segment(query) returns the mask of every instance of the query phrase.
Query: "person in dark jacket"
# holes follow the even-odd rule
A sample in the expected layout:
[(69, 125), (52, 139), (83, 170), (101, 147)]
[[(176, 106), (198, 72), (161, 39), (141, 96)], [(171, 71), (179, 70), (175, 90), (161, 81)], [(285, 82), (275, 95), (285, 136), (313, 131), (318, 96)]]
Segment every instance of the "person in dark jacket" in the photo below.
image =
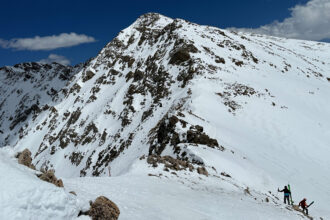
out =
[(287, 186), (284, 186), (284, 189), (280, 190), (278, 188), (278, 192), (284, 192), (284, 202), (286, 205), (286, 200), (290, 206), (290, 199), (291, 193), (289, 189), (288, 190)]
[(299, 207), (300, 207), (304, 210), (302, 211), (306, 213), (307, 216), (308, 214), (308, 206), (306, 202), (307, 199), (305, 197), (303, 200), (299, 202)]

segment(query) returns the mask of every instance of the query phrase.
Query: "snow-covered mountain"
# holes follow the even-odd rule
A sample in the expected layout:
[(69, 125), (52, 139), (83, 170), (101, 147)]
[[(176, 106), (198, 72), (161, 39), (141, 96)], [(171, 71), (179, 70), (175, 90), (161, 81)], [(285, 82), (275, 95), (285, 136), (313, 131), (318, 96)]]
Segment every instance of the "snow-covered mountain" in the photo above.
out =
[(35, 120), (40, 112), (48, 110), (52, 106), (61, 101), (64, 86), (83, 68), (83, 64), (74, 67), (66, 66), (57, 63), (49, 64), (33, 63), (26, 63), (18, 64), (12, 67), (8, 67), (8, 66), (0, 68), (0, 80), (1, 78), (0, 91), (1, 95), (0, 100), (1, 113), (0, 122), (0, 144), (3, 146), (9, 144), (13, 145), (27, 133), (29, 129), (29, 120)]
[[(281, 203), (282, 195), (273, 192), (289, 182), (293, 186), (293, 196), (296, 202), (305, 197), (316, 201), (314, 211), (310, 211), (313, 216), (330, 217), (330, 210), (326, 203), (330, 197), (330, 120), (330, 106), (329, 102), (330, 86), (330, 45), (325, 43), (287, 39), (223, 30), (214, 27), (197, 25), (180, 19), (171, 19), (152, 12), (139, 18), (102, 49), (96, 57), (83, 65), (68, 67), (57, 64), (26, 63), (0, 69), (0, 145), (11, 146), (17, 151), (27, 148), (31, 150), (36, 168), (55, 169), (58, 175), (66, 178), (89, 176), (111, 176), (126, 179), (120, 185), (129, 180), (128, 175), (143, 183), (146, 178), (163, 178), (167, 175), (177, 183), (184, 183), (193, 189), (216, 187), (215, 193), (239, 200), (240, 194), (227, 194), (227, 192), (244, 192), (253, 199), (247, 203), (264, 204), (267, 196), (275, 209), (256, 218), (276, 219), (276, 208)], [(214, 210), (209, 211), (212, 215), (192, 215), (199, 219), (218, 219), (219, 214), (213, 199)], [(282, 209), (281, 219), (301, 216)], [(82, 183), (73, 181), (68, 179), (68, 185), (76, 186)], [(226, 207), (219, 210), (228, 211), (231, 207)], [(206, 169), (208, 177), (201, 175)], [(248, 211), (255, 206), (247, 205)], [(214, 197), (205, 197), (205, 201)], [(228, 219), (231, 215), (222, 215)]]

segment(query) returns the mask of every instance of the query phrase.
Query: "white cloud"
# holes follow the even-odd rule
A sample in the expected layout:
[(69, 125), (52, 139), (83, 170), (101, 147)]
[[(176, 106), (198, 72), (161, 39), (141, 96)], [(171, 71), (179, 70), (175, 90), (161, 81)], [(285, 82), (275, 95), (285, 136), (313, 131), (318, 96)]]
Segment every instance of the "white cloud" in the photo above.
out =
[(291, 9), (291, 16), (283, 21), (282, 22), (276, 21), (270, 24), (266, 25), (260, 27), (255, 29), (241, 28), (232, 28), (232, 29), (240, 31), (250, 32), (275, 36), (291, 38), (311, 40), (322, 40), (330, 38), (330, 0), (311, 0), (304, 5), (297, 5)]
[(7, 43), (8, 42), (0, 38), (0, 47), (3, 47), (3, 49), (6, 45)]
[(48, 57), (48, 58), (40, 60), (39, 62), (44, 63), (49, 63), (49, 64), (53, 62), (59, 63), (63, 65), (68, 65), (70, 64), (70, 60), (63, 56), (54, 54), (50, 54)]
[(46, 36), (44, 37), (36, 36), (32, 38), (17, 38), (9, 40), (6, 40), (0, 39), (0, 46), (4, 48), (10, 48), (18, 50), (51, 50), (59, 48), (75, 46), (84, 43), (96, 42), (94, 38), (83, 34), (78, 34), (71, 32), (73, 33), (63, 33), (58, 35)]

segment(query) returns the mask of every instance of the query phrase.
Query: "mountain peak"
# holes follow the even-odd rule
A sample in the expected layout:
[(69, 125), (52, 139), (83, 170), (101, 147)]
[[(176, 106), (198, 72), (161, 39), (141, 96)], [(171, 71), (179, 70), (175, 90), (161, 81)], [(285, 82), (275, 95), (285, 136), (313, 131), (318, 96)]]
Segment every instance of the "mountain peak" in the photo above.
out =
[[(127, 28), (128, 30), (135, 29), (140, 31), (143, 32), (147, 30), (155, 30), (155, 31), (159, 30), (163, 28), (167, 25), (173, 22), (173, 19), (170, 18), (157, 13), (148, 13), (141, 15), (134, 23)], [(125, 28), (124, 32), (126, 30)]]
[(159, 14), (160, 13), (148, 12), (150, 13), (146, 13), (140, 16), (137, 20), (138, 21), (142, 23), (146, 26), (149, 24), (153, 23), (159, 20), (166, 20), (170, 22), (174, 20), (173, 19), (163, 15)]
[[(319, 170), (318, 174), (311, 172), (314, 179), (325, 178), (320, 175), (327, 172), (326, 168), (330, 166), (328, 158), (318, 158), (318, 155), (329, 155), (329, 150), (324, 147), (328, 142), (327, 132), (330, 125), (324, 118), (329, 118), (330, 109), (328, 104), (330, 63), (329, 44), (320, 45), (314, 42), (292, 40), (249, 34), (238, 33), (207, 26), (202, 26), (178, 19), (173, 19), (154, 13), (149, 13), (139, 17), (133, 24), (119, 33), (97, 56), (66, 80), (60, 81), (55, 77), (50, 81), (41, 77), (39, 81), (30, 80), (23, 86), (23, 81), (16, 81), (9, 85), (1, 81), (0, 114), (0, 142), (14, 147), (18, 150), (30, 147), (37, 168), (54, 169), (61, 176), (103, 176), (108, 174), (109, 166), (113, 176), (121, 175), (135, 169), (137, 163), (149, 171), (149, 166), (170, 168), (183, 175), (196, 175), (196, 170), (215, 179), (218, 171), (230, 176), (241, 186), (253, 186), (259, 191), (267, 193), (274, 185), (273, 177), (283, 182), (288, 182), (287, 167), (292, 166), (294, 170)], [(309, 183), (305, 173), (295, 173), (299, 181)], [(310, 193), (322, 197), (324, 192), (314, 188)], [(304, 158), (317, 158), (317, 163), (311, 165)], [(295, 164), (291, 163), (297, 152), (307, 157), (296, 158)], [(40, 91), (30, 94), (35, 85)], [(184, 167), (190, 170), (183, 174)], [(302, 184), (301, 190), (309, 187)]]

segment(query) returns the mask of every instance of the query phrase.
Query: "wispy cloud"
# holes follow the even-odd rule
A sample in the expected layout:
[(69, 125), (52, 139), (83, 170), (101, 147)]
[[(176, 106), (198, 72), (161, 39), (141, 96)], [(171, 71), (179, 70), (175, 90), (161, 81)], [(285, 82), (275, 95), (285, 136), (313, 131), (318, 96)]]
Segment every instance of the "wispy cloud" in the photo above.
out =
[(54, 62), (59, 63), (63, 65), (70, 65), (70, 60), (68, 59), (64, 56), (59, 55), (55, 54), (50, 54), (48, 57), (48, 58), (40, 60), (39, 62), (44, 63), (52, 63)]
[(291, 16), (282, 21), (283, 22), (275, 21), (270, 24), (265, 25), (255, 29), (241, 28), (232, 28), (232, 29), (240, 31), (250, 32), (269, 35), (282, 37), (302, 39), (311, 40), (322, 40), (330, 38), (330, 0), (311, 0), (304, 5), (297, 5), (291, 9)]
[(92, 37), (82, 34), (78, 34), (71, 32), (73, 33), (63, 33), (58, 35), (46, 36), (42, 37), (38, 36), (31, 38), (17, 38), (9, 40), (0, 39), (0, 46), (3, 48), (10, 48), (18, 50), (30, 50), (34, 51), (39, 50), (51, 50), (59, 48), (76, 46), (80, 44), (87, 43), (95, 42), (96, 40)]

